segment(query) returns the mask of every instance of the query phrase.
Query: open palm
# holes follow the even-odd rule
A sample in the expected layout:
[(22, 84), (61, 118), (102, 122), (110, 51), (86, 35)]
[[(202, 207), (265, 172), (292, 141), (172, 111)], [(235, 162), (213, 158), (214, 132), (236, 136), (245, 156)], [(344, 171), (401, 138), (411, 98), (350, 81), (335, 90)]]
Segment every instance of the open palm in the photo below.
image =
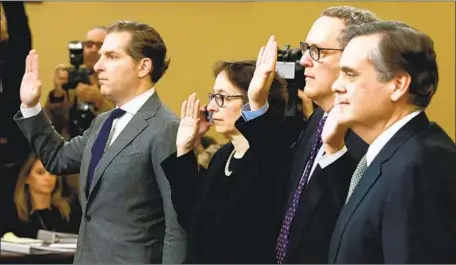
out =
[(257, 60), (254, 75), (250, 83), (248, 91), (248, 96), (250, 101), (266, 101), (269, 91), (271, 85), (274, 78), (277, 61), (278, 46), (274, 36), (271, 36), (268, 41), (267, 44), (260, 49)]
[(199, 99), (197, 99), (195, 94), (191, 94), (188, 99), (182, 103), (181, 112), (181, 119), (177, 134), (176, 143), (177, 151), (179, 156), (193, 150), (198, 135), (200, 116)]
[(20, 95), (21, 101), (25, 107), (32, 107), (38, 104), (41, 94), (41, 82), (39, 76), (39, 70), (38, 55), (35, 50), (31, 50), (28, 55), (26, 59), (25, 72), (21, 84), (20, 91)]

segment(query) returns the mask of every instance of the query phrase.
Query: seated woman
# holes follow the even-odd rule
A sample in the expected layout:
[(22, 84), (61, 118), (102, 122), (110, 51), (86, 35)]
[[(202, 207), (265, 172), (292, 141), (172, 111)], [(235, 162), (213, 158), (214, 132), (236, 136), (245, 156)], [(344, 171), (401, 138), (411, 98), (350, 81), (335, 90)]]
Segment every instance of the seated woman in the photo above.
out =
[(49, 173), (35, 154), (31, 154), (24, 165), (19, 175), (16, 186), (14, 196), (14, 201), (16, 206), (18, 221), (17, 225), (11, 231), (17, 236), (21, 237), (36, 238), (39, 229), (60, 232), (77, 234), (79, 229), (80, 217), (77, 213), (78, 209), (72, 211), (69, 201), (62, 197), (62, 178)]
[[(188, 242), (187, 263), (201, 264), (206, 263), (275, 263), (275, 246), (282, 216), (284, 180), (276, 173), (284, 162), (284, 146), (280, 130), (280, 124), (283, 119), (286, 103), (285, 82), (276, 75), (274, 70), (277, 56), (277, 44), (273, 38), (268, 43), (265, 52), (261, 52), (255, 66), (255, 61), (223, 62), (217, 63), (213, 71), (216, 78), (213, 94), (209, 94), (210, 102), (206, 108), (213, 113), (213, 120), (216, 131), (228, 137), (230, 141), (216, 152), (206, 170), (199, 170), (193, 147), (198, 133), (198, 126), (201, 118), (199, 102), (193, 93), (182, 105), (181, 113), (182, 117), (176, 140), (177, 151), (162, 162), (162, 167), (170, 183), (173, 204), (176, 210), (178, 221), (187, 232)], [(262, 115), (247, 120), (240, 114), (258, 114), (258, 110)], [(260, 90), (267, 90), (268, 98), (256, 98)]]

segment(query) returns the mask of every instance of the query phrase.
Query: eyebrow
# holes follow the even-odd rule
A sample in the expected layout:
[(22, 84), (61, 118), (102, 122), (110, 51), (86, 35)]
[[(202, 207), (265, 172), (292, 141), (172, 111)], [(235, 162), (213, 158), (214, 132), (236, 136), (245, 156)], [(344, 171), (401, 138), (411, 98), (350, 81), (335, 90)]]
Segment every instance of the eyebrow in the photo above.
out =
[(215, 89), (214, 91), (217, 93), (227, 93), (228, 95), (228, 93), (225, 89), (221, 88), (222, 89)]
[(340, 71), (344, 72), (345, 73), (357, 73), (359, 72), (350, 67), (346, 66), (342, 66), (340, 69)]
[(103, 54), (108, 55), (120, 55), (120, 54), (116, 52), (111, 50), (103, 51), (100, 50), (98, 53), (99, 55)]

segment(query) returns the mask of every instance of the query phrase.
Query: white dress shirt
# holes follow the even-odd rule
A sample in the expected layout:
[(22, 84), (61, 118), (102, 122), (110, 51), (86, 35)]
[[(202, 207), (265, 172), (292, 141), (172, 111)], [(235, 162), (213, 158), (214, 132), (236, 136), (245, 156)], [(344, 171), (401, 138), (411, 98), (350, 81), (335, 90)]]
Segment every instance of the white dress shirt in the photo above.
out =
[[(319, 164), (322, 169), (323, 169), (328, 166), (334, 162), (347, 152), (347, 149), (345, 145), (342, 149), (335, 153), (331, 155), (326, 155), (325, 152), (323, 145), (322, 145), (319, 150), (316, 156), (307, 181), (308, 183), (317, 165)], [(325, 113), (324, 113), (323, 117), (325, 117), (329, 114)], [(310, 165), (308, 164), (307, 163), (306, 168)], [(314, 135), (311, 136), (314, 137)]]
[[(150, 97), (154, 94), (155, 90), (156, 89), (152, 88), (135, 97), (126, 103), (120, 108), (127, 112), (119, 118), (113, 120), (111, 131), (108, 139), (109, 143), (106, 148), (110, 146), (126, 126), (133, 117)], [(23, 117), (27, 118), (35, 116), (41, 112), (42, 108), (39, 102), (35, 107), (29, 108), (28, 109), (24, 108), (22, 104), (20, 106)]]
[(366, 154), (366, 158), (367, 166), (369, 166), (378, 154), (382, 149), (395, 134), (406, 124), (415, 117), (423, 111), (419, 110), (411, 113), (401, 119), (392, 125), (386, 130), (379, 135), (369, 147)]

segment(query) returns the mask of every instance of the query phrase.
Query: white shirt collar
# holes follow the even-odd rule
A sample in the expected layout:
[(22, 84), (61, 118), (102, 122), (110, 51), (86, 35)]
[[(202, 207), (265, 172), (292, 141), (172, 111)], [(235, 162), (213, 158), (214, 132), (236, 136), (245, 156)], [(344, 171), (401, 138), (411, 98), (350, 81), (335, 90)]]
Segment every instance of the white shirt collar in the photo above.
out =
[(422, 112), (422, 110), (418, 110), (409, 114), (393, 124), (386, 130), (379, 135), (369, 147), (367, 152), (366, 155), (367, 166), (369, 166), (374, 159), (382, 149), (395, 134), (406, 124), (415, 117)]
[(135, 97), (126, 103), (121, 107), (121, 109), (132, 115), (135, 115), (148, 99), (153, 95), (155, 91), (154, 87), (152, 87), (152, 88)]

